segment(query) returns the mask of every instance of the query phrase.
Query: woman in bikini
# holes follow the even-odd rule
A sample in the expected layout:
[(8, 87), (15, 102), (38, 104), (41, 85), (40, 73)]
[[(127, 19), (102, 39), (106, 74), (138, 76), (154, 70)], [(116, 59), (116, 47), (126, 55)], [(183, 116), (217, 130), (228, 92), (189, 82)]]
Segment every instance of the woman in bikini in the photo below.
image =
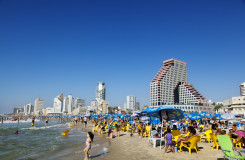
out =
[(89, 159), (89, 155), (88, 152), (91, 148), (91, 144), (93, 141), (94, 136), (92, 132), (88, 132), (87, 134), (86, 147), (84, 150), (85, 155), (87, 160)]

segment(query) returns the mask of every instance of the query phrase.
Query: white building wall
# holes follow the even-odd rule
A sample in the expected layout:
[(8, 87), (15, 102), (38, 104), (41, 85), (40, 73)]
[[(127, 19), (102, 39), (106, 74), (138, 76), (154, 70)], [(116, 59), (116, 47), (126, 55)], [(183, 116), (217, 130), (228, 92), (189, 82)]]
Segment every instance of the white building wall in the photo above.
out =
[(72, 95), (68, 95), (68, 100), (69, 98), (68, 103), (68, 114), (71, 114), (74, 109), (74, 97), (73, 99)]
[(136, 106), (136, 97), (134, 96), (127, 96), (126, 99), (126, 109), (135, 110)]
[(63, 111), (61, 112), (65, 113), (69, 113), (68, 112), (69, 98), (68, 97), (64, 97), (63, 102)]
[(241, 96), (245, 96), (245, 82), (243, 82), (240, 86), (240, 94)]

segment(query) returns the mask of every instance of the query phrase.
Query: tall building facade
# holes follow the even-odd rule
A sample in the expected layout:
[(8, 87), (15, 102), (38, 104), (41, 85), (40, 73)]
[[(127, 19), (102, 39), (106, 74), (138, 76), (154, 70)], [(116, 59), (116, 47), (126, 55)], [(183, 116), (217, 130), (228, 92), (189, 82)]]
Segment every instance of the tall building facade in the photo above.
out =
[(85, 100), (78, 97), (75, 101), (75, 109), (79, 108), (80, 107), (85, 107)]
[(62, 112), (64, 113), (68, 113), (69, 97), (68, 99), (68, 97), (64, 97), (63, 102), (63, 107)]
[(243, 82), (240, 86), (240, 94), (241, 96), (245, 96), (245, 82)]
[(56, 113), (61, 113), (63, 109), (63, 93), (61, 93), (61, 94), (54, 98), (54, 102), (53, 106), (55, 114)]
[(41, 114), (42, 113), (42, 109), (44, 109), (44, 100), (40, 99), (42, 98), (37, 98), (35, 101), (34, 110), (35, 114)]
[(190, 104), (195, 105), (202, 102), (204, 98), (193, 86), (188, 84), (187, 81), (187, 69), (186, 62), (174, 59), (170, 59), (163, 62), (164, 64), (163, 66), (153, 79), (150, 84), (150, 100), (151, 106), (169, 105), (178, 104)]
[(126, 99), (126, 109), (135, 110), (136, 108), (136, 97), (131, 95), (129, 96), (127, 96)]
[(24, 106), (24, 113), (25, 115), (29, 115), (33, 113), (34, 111), (34, 106), (30, 103)]
[(69, 95), (68, 96), (68, 113), (71, 114), (74, 109), (74, 99), (71, 94)]
[(103, 101), (105, 100), (106, 96), (106, 90), (105, 83), (103, 82), (98, 82), (98, 84), (96, 90), (96, 94), (95, 98), (98, 102)]

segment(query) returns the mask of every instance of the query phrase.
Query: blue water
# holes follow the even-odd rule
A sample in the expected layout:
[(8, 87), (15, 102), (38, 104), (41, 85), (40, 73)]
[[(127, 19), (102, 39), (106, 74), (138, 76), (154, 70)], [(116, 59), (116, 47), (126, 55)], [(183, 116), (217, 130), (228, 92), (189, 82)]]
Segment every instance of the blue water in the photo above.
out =
[[(0, 160), (11, 159), (75, 159), (79, 157), (81, 158), (82, 152), (83, 147), (84, 148), (85, 144), (87, 131), (81, 128), (76, 126), (69, 128), (69, 122), (65, 121), (54, 120), (50, 119), (48, 125), (45, 125), (45, 120), (36, 120), (34, 128), (31, 125), (31, 120), (16, 122), (5, 122), (1, 125), (0, 123)], [(69, 136), (62, 136), (61, 133), (67, 129), (70, 129)], [(15, 135), (16, 130), (18, 130), (20, 134)]]

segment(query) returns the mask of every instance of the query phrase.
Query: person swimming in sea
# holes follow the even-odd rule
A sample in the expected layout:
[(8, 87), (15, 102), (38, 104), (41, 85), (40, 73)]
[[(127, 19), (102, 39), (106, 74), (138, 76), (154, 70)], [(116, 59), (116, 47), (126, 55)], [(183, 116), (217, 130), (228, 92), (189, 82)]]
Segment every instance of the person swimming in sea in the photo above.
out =
[(48, 125), (48, 118), (46, 118), (45, 123), (45, 125)]
[(35, 117), (33, 115), (32, 120), (32, 126), (34, 126), (35, 121)]
[(88, 132), (87, 134), (86, 147), (84, 150), (86, 160), (90, 159), (89, 158), (89, 156), (88, 152), (91, 148), (91, 144), (93, 141), (94, 136), (92, 132)]

